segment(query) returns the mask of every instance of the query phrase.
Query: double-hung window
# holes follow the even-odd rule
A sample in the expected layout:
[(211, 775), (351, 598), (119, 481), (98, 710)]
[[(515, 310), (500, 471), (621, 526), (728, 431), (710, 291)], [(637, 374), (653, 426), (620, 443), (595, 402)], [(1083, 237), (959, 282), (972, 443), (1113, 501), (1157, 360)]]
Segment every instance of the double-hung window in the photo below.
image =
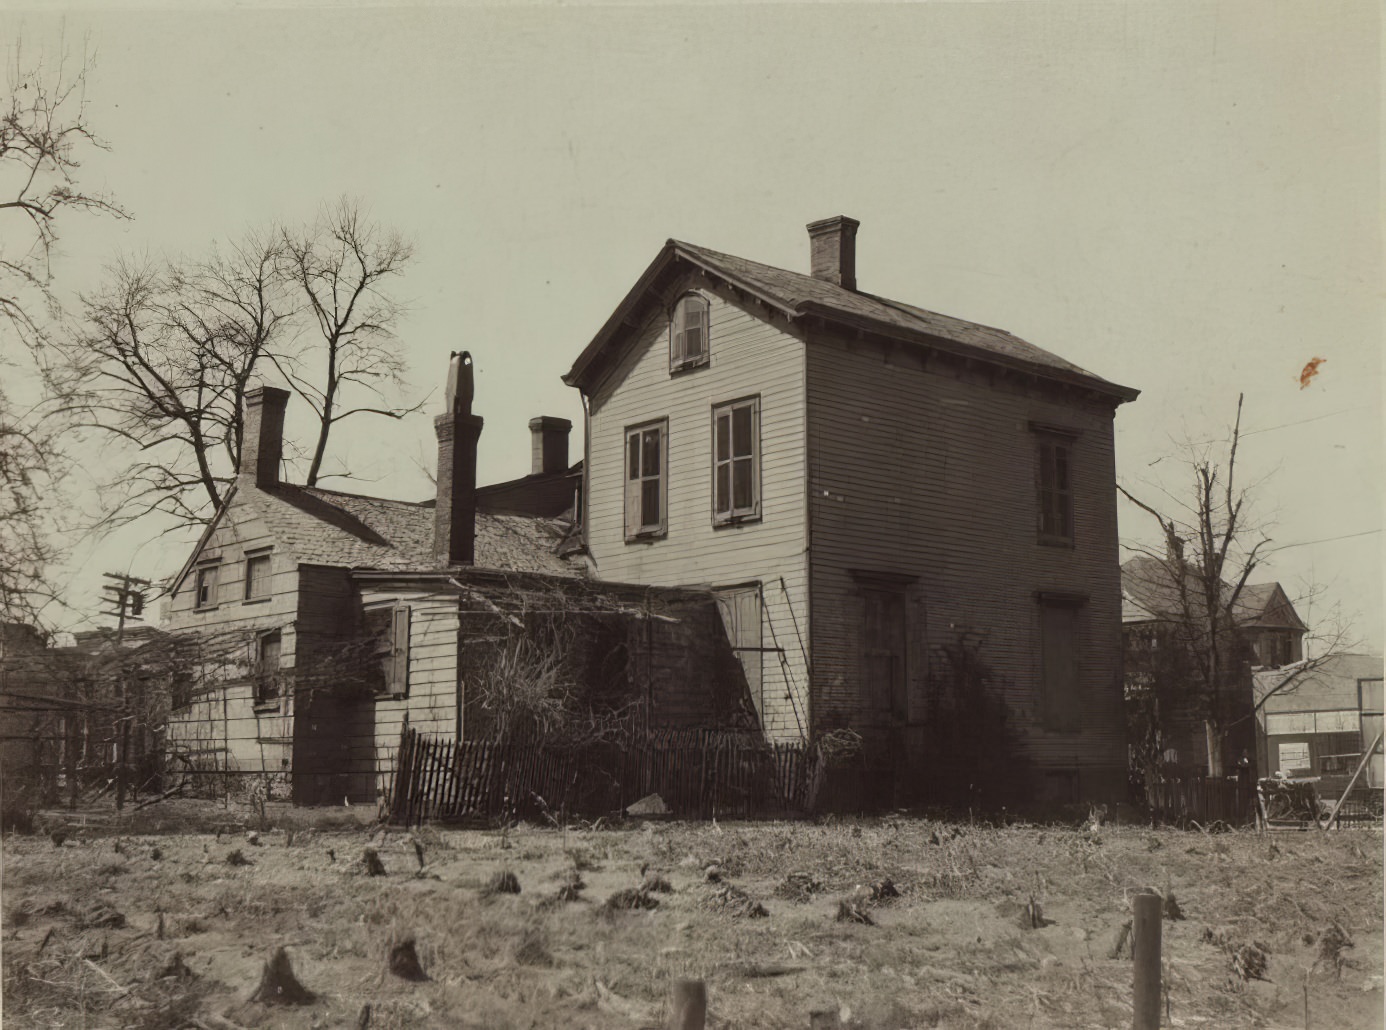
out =
[(760, 513), (759, 426), (759, 397), (753, 397), (716, 406), (713, 410), (713, 505), (714, 523), (723, 524), (758, 518)]
[(195, 592), (194, 605), (195, 609), (207, 609), (217, 607), (219, 600), (218, 591), (219, 565), (213, 563), (197, 566), (195, 573)]
[(626, 432), (625, 528), (627, 540), (663, 535), (667, 531), (668, 433), (667, 420), (630, 428)]
[(670, 328), (670, 372), (706, 364), (708, 360), (708, 338), (710, 306), (706, 298), (696, 293), (690, 293), (679, 299), (674, 308)]
[(271, 596), (271, 554), (266, 551), (247, 555), (245, 565), (244, 600), (248, 601), (263, 600)]

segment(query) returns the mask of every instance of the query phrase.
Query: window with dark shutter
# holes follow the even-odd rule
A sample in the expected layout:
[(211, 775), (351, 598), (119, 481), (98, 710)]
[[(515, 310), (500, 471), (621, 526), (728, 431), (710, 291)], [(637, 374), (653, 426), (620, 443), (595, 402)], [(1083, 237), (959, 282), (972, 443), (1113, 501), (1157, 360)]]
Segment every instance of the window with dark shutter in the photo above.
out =
[(671, 320), (670, 333), (670, 366), (671, 372), (699, 366), (708, 363), (708, 334), (710, 307), (707, 299), (697, 294), (688, 294), (681, 298), (675, 306)]
[(380, 670), (374, 686), (377, 696), (383, 698), (402, 698), (408, 696), (411, 609), (405, 606), (372, 609), (365, 613), (365, 631), (368, 638), (373, 641), (373, 654)]
[(759, 397), (717, 405), (713, 410), (713, 502), (714, 522), (720, 524), (757, 518), (760, 514), (759, 427)]
[(282, 650), (282, 639), (280, 630), (274, 630), (259, 635), (256, 641), (255, 674), (255, 704), (259, 706), (276, 705), (281, 695), (281, 683), (280, 662)]
[(667, 421), (628, 429), (626, 435), (625, 529), (627, 539), (660, 536), (667, 531), (666, 501), (667, 497)]
[(1078, 431), (1033, 422), (1029, 425), (1036, 441), (1036, 502), (1038, 542), (1049, 546), (1072, 547), (1075, 541), (1074, 516), (1074, 495), (1072, 477), (1072, 460), (1074, 444), (1079, 435)]

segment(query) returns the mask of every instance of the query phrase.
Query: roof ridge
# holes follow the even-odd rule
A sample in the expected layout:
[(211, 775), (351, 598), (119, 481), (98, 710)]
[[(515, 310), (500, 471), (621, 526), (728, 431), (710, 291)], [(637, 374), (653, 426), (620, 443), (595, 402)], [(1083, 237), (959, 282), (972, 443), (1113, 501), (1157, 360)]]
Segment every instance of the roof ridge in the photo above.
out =
[(430, 501), (410, 501), (373, 495), (355, 493), (302, 484), (281, 483), (277, 486), (289, 486), (297, 489), (331, 495), (371, 501), (379, 501), (387, 503), (406, 505), (414, 507), (425, 507), (434, 502)]

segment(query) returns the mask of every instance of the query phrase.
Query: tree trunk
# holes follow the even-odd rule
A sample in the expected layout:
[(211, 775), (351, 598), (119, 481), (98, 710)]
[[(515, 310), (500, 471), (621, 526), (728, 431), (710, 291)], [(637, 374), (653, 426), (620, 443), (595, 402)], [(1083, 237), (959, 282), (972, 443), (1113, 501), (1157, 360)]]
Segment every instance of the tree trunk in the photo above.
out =
[(1212, 720), (1206, 720), (1205, 724), (1208, 776), (1213, 777), (1222, 777), (1224, 773), (1223, 744), (1221, 731)]

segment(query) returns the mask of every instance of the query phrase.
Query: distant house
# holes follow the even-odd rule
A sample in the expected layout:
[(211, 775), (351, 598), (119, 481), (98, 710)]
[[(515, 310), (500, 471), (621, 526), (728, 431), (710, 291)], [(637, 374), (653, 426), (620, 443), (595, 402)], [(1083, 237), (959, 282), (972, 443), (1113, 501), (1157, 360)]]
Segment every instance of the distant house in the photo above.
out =
[[(1120, 795), (1125, 779), (1113, 418), (1137, 394), (1009, 333), (877, 296), (857, 287), (855, 219), (836, 217), (809, 225), (810, 275), (672, 240), (665, 244), (563, 378), (583, 393), (587, 412), (582, 531), (589, 559), (599, 579), (711, 590), (716, 596), (766, 736), (787, 742), (847, 728), (863, 736), (883, 794), (927, 796), (924, 782), (965, 748), (971, 761), (995, 766), (1009, 753), (1033, 765), (1035, 794), (1057, 800)], [(1004, 723), (979, 732), (968, 711), (984, 679), (1005, 707)]]
[[(1211, 702), (1197, 685), (1200, 679), (1192, 664), (1199, 660), (1201, 644), (1196, 628), (1203, 623), (1200, 583), (1192, 574), (1181, 593), (1172, 570), (1175, 563), (1144, 554), (1122, 564), (1122, 624), (1126, 696), (1133, 723), (1133, 747), (1159, 750), (1160, 765), (1182, 771), (1207, 770), (1209, 761), (1208, 722)], [(1231, 609), (1235, 631), (1226, 635), (1236, 646), (1232, 687), (1218, 699), (1217, 722), (1226, 730), (1221, 750), (1228, 768), (1245, 754), (1249, 760), (1257, 754), (1252, 677), (1254, 669), (1272, 669), (1301, 660), (1306, 627), (1280, 583), (1244, 584)], [(1157, 757), (1150, 753), (1139, 760), (1149, 765)], [(1231, 598), (1231, 588), (1224, 586), (1225, 597)], [(1143, 732), (1155, 736), (1137, 740)]]
[[(1253, 679), (1257, 707), (1256, 724), (1260, 768), (1269, 775), (1279, 771), (1288, 776), (1316, 776), (1342, 788), (1355, 770), (1361, 758), (1382, 731), (1383, 695), (1383, 660), (1381, 656), (1342, 654), (1255, 672)], [(1382, 787), (1382, 757), (1379, 749), (1366, 769), (1369, 787)]]
[(475, 705), (479, 656), (490, 654), (504, 627), (525, 624), (539, 601), (561, 598), (575, 618), (600, 622), (620, 688), (642, 697), (653, 725), (708, 724), (735, 719), (738, 700), (716, 690), (718, 651), (704, 641), (721, 633), (711, 595), (591, 586), (584, 559), (568, 546), (577, 477), (567, 463), (567, 420), (543, 418), (531, 422), (535, 459), (531, 475), (492, 487), (475, 488), (476, 448), (483, 421), (471, 412), (470, 357), (463, 355), (452, 363), (448, 411), (436, 419), (439, 453), (437, 497), (413, 503), (298, 485), (280, 479), (286, 391), (261, 386), (247, 394), (240, 468), (218, 511), (169, 587), (163, 628), (201, 641), (200, 676), (180, 686), (167, 736), (177, 762), (196, 769), (254, 775), (301, 804), (374, 800), (385, 787), (402, 726), (462, 738), (489, 714)]

